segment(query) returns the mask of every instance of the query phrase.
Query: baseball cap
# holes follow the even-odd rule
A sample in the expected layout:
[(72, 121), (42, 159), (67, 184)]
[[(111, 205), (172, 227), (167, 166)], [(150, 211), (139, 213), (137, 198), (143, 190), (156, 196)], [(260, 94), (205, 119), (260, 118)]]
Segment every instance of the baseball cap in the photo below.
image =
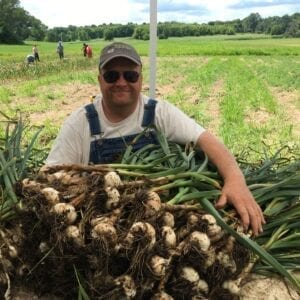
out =
[(138, 65), (142, 65), (140, 57), (136, 50), (131, 46), (128, 44), (119, 42), (115, 42), (113, 43), (108, 45), (102, 49), (100, 56), (100, 60), (99, 67), (100, 69), (104, 67), (108, 62), (115, 58), (119, 57), (123, 57), (128, 59), (132, 61)]

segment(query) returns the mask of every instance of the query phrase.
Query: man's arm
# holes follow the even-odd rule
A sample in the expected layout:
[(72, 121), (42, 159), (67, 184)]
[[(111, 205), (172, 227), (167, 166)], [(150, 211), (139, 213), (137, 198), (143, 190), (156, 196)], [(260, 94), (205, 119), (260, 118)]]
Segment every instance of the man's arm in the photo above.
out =
[(210, 133), (206, 131), (200, 135), (197, 142), (197, 146), (206, 153), (210, 161), (216, 166), (224, 181), (224, 185), (222, 189), (222, 194), (216, 204), (216, 208), (222, 208), (228, 203), (234, 206), (241, 218), (245, 231), (251, 224), (251, 227), (255, 236), (262, 232), (262, 225), (265, 224), (265, 220), (262, 211), (248, 188), (243, 175), (234, 157), (226, 147), (214, 136)]

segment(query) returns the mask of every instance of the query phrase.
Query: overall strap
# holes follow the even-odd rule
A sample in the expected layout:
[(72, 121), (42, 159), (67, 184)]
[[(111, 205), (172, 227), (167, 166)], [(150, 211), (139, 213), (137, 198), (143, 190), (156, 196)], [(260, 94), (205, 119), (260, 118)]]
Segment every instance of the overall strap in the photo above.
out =
[(155, 115), (155, 109), (157, 102), (157, 100), (151, 99), (149, 99), (147, 104), (144, 105), (144, 113), (143, 117), (142, 126), (145, 127), (152, 125), (154, 125)]
[(86, 114), (87, 119), (89, 123), (90, 131), (91, 135), (99, 135), (101, 132), (100, 124), (97, 111), (93, 103), (91, 103), (85, 106)]

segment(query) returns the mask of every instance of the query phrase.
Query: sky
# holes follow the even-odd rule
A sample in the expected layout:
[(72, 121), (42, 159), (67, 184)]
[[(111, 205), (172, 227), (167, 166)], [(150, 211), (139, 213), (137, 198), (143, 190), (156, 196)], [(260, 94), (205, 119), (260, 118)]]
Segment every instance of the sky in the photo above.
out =
[[(109, 0), (105, 1), (101, 0), (52, 0), (48, 1), (38, 0), (20, 0), (20, 6), (38, 19), (49, 28), (58, 27), (66, 27), (70, 25), (78, 26), (107, 24), (111, 23), (126, 24), (130, 22), (140, 24), (144, 22), (149, 24), (150, 18), (150, 0)], [(190, 23), (206, 23), (210, 21), (226, 21), (236, 19), (242, 19), (246, 17), (251, 13), (258, 13), (264, 18), (271, 16), (282, 16), (286, 14), (290, 15), (300, 11), (300, 0), (268, 0), (262, 1), (254, 0), (250, 1), (220, 0), (157, 0), (157, 22), (176, 21)]]

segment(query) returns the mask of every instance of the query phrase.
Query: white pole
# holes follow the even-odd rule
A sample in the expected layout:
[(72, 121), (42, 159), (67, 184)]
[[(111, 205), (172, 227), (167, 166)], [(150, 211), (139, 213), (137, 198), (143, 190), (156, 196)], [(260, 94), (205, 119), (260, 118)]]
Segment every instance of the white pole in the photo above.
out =
[(157, 38), (157, 0), (149, 0), (150, 2), (150, 51), (149, 66), (150, 70), (149, 93), (150, 98), (155, 98), (155, 91), (156, 71), (156, 58)]

